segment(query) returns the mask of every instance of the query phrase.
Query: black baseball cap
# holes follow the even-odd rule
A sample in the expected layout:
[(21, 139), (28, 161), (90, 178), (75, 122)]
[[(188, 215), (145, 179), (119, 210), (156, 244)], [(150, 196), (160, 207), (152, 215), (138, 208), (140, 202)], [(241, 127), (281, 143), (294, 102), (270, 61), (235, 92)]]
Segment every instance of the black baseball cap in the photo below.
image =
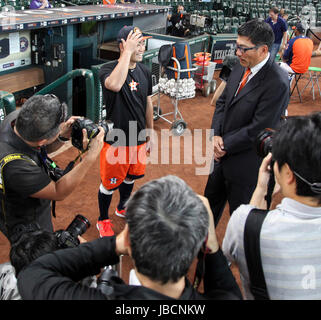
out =
[[(142, 33), (142, 32), (138, 27), (130, 26), (123, 26), (118, 33), (117, 37), (117, 41), (118, 43), (122, 42), (121, 39), (124, 39), (126, 41), (129, 34), (132, 30), (135, 33)], [(150, 38), (153, 38), (150, 36), (143, 36), (142, 39), (143, 40)]]
[(305, 31), (304, 27), (303, 27), (302, 23), (298, 22), (295, 26), (295, 29), (299, 31), (300, 33), (304, 33)]

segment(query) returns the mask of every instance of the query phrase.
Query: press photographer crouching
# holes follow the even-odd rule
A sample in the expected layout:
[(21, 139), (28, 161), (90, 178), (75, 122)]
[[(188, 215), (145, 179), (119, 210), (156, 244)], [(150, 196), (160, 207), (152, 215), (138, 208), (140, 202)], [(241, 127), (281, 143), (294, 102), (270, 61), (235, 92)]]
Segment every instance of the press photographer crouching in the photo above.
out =
[[(59, 249), (63, 249), (78, 246), (82, 242), (86, 242), (81, 236), (90, 226), (89, 222), (83, 215), (77, 215), (66, 229), (53, 232), (55, 233), (42, 230), (37, 223), (21, 224), (16, 225), (13, 229), (11, 238), (12, 244), (10, 250), (10, 263), (0, 265), (0, 300), (21, 300), (16, 283), (16, 278), (23, 268), (24, 268), (39, 257), (47, 253), (53, 252)], [(87, 286), (96, 287), (96, 278), (91, 277), (83, 280), (82, 284)]]
[[(257, 186), (248, 205), (242, 205), (234, 212), (229, 221), (223, 242), (223, 250), (228, 259), (236, 262), (239, 268), (245, 295), (247, 299), (273, 299), (282, 300), (321, 299), (321, 240), (320, 236), (321, 220), (321, 111), (307, 116), (289, 117), (276, 132), (265, 131), (260, 138), (261, 144), (261, 151), (266, 155), (268, 151), (273, 150), (264, 159), (259, 171)], [(273, 169), (276, 183), (276, 189), (280, 188), (284, 197), (279, 205), (273, 210), (267, 210), (266, 194), (269, 194), (268, 187), (271, 175)]]
[(52, 232), (53, 228), (51, 218), (51, 201), (60, 201), (65, 199), (80, 183), (99, 155), (102, 147), (105, 133), (103, 128), (99, 127), (100, 132), (91, 140), (88, 148), (87, 130), (83, 128), (83, 160), (73, 168), (75, 162), (71, 162), (69, 168), (64, 172), (48, 157), (48, 153), (58, 150), (71, 136), (73, 124), (78, 117), (70, 117), (67, 121), (67, 107), (65, 103), (61, 103), (57, 97), (51, 94), (33, 96), (26, 101), (20, 110), (16, 110), (8, 115), (0, 127), (0, 168), (1, 172), (0, 189), (0, 199), (2, 203), (0, 210), (0, 229), (9, 240), (14, 226), (18, 224), (37, 223), (44, 230)]
[[(61, 250), (43, 256), (30, 264), (19, 273), (18, 280), (18, 288), (23, 299), (62, 299), (67, 300), (86, 299), (104, 300), (111, 299), (181, 299), (185, 300), (206, 299), (241, 299), (241, 293), (222, 253), (217, 242), (212, 214), (207, 200), (203, 197), (198, 196), (179, 178), (172, 176), (167, 176), (147, 183), (132, 195), (127, 204), (126, 225), (123, 231), (116, 236), (100, 238), (80, 245), (76, 248)], [(102, 267), (118, 264), (120, 255), (127, 255), (131, 256), (134, 266), (128, 285), (117, 276), (111, 277), (109, 281), (113, 288), (109, 294), (104, 294), (100, 288), (90, 289), (75, 283), (82, 278), (99, 274)], [(203, 245), (206, 252), (204, 258), (205, 264), (204, 285), (205, 295), (199, 294), (187, 280), (186, 276), (193, 261), (198, 254)]]
[(184, 24), (185, 17), (186, 13), (183, 5), (178, 5), (177, 10), (177, 12), (173, 14), (168, 16), (168, 19), (170, 23), (170, 25), (167, 29), (167, 33), (171, 35), (172, 36), (180, 37), (184, 37), (189, 35), (190, 31)]

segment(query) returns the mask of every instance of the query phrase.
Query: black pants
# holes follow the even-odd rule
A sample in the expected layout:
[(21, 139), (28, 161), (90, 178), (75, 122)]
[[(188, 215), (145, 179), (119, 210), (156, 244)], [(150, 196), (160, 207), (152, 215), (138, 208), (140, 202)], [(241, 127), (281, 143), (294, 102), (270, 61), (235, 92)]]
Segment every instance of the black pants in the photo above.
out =
[(254, 191), (256, 186), (256, 182), (250, 183), (247, 181), (242, 183), (238, 182), (232, 181), (226, 178), (224, 174), (222, 164), (218, 162), (215, 162), (214, 167), (214, 171), (209, 175), (206, 187), (205, 188), (204, 196), (209, 200), (209, 203), (214, 216), (214, 220), (215, 226), (217, 226), (225, 207), (227, 200), (230, 208), (230, 215), (242, 204), (248, 204)]

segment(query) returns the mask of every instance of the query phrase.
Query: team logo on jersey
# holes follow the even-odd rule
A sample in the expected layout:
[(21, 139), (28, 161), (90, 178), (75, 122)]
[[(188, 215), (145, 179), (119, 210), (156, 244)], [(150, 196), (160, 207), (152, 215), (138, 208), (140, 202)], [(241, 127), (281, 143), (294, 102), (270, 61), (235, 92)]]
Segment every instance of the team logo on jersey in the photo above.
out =
[(138, 83), (133, 80), (129, 83), (129, 87), (131, 88), (131, 91), (137, 91), (137, 85), (140, 83)]
[(117, 178), (111, 178), (110, 180), (110, 184), (116, 184), (117, 182)]

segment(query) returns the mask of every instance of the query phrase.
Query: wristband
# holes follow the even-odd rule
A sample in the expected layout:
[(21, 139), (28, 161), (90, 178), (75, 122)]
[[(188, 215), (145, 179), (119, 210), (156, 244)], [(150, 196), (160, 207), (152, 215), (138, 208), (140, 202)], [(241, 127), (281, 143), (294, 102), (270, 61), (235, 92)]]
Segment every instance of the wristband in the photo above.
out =
[(58, 142), (59, 141), (63, 143), (65, 143), (69, 141), (71, 139), (60, 136), (58, 136), (57, 140), (58, 138)]

